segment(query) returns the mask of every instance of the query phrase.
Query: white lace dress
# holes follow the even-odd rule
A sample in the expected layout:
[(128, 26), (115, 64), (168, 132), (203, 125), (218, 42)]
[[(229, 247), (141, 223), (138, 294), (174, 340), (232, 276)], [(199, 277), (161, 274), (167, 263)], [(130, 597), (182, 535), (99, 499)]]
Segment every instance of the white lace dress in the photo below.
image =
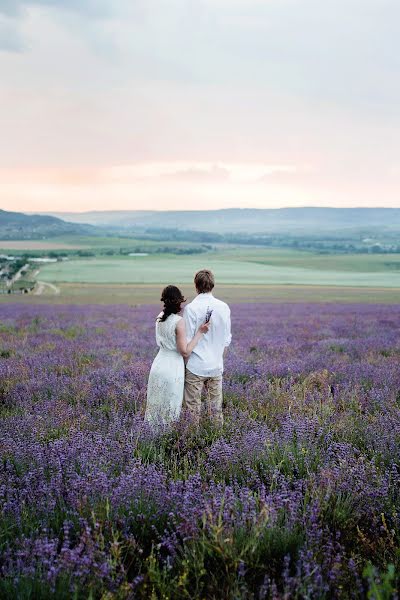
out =
[(159, 352), (154, 360), (149, 374), (145, 420), (155, 425), (166, 425), (178, 419), (181, 411), (184, 391), (184, 380), (185, 374), (183, 357), (177, 352), (176, 337), (176, 325), (182, 317), (172, 313), (164, 322), (156, 320), (156, 342), (159, 347)]

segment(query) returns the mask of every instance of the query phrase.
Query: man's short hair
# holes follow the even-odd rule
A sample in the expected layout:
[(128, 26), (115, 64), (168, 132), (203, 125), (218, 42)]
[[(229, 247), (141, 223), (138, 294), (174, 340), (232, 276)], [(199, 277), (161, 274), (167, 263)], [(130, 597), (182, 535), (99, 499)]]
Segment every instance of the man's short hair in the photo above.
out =
[(202, 269), (195, 274), (194, 281), (195, 286), (198, 293), (207, 293), (211, 292), (214, 287), (215, 283), (214, 276), (211, 271), (206, 269)]

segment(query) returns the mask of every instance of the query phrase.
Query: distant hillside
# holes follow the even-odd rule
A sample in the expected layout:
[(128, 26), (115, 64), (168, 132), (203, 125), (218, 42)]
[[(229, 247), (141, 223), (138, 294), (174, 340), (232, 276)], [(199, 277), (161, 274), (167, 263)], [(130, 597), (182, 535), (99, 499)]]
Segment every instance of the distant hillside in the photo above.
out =
[(42, 215), (36, 214), (32, 215), (16, 212), (5, 211), (0, 209), (0, 240), (13, 240), (40, 239), (69, 234), (88, 234), (96, 230), (90, 225), (84, 225), (77, 223), (71, 223), (52, 216)]
[(189, 230), (225, 233), (263, 234), (268, 233), (312, 233), (348, 230), (372, 230), (381, 229), (400, 230), (400, 208), (333, 208), (303, 207), (301, 208), (265, 209), (229, 209), (210, 211), (99, 211), (80, 213), (52, 213), (52, 215), (69, 221), (126, 230), (137, 230), (151, 228)]

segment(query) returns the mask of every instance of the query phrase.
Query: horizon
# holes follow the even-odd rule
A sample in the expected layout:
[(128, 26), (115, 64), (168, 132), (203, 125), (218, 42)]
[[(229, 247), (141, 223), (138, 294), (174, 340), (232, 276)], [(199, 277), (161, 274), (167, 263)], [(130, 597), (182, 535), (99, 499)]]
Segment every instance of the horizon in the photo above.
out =
[(395, 57), (400, 53), (400, 42), (395, 24), (400, 16), (400, 5), (393, 0), (364, 0), (338, 0), (333, 8), (316, 0), (305, 0), (300, 5), (292, 0), (177, 0), (167, 5), (139, 0), (136, 4), (126, 0), (109, 1), (15, 0), (0, 7), (0, 66), (2, 77), (0, 121), (5, 143), (0, 149), (0, 204), (9, 210), (24, 212), (89, 212), (95, 210), (140, 210), (142, 206), (158, 211), (237, 208), (334, 207), (399, 207), (400, 171), (400, 88)]
[(65, 211), (22, 211), (10, 210), (0, 207), (0, 212), (13, 212), (23, 214), (30, 216), (41, 215), (81, 215), (97, 213), (115, 213), (138, 212), (147, 213), (151, 212), (158, 213), (185, 212), (210, 212), (233, 211), (272, 211), (295, 210), (313, 210), (311, 209), (325, 210), (400, 210), (400, 206), (361, 206), (357, 205), (351, 206), (338, 206), (301, 205), (299, 206), (286, 206), (270, 208), (266, 207), (231, 207), (204, 209), (191, 208), (179, 209), (112, 209), (73, 211), (74, 210)]
[[(300, 210), (304, 209), (343, 210), (393, 210), (400, 209), (400, 206), (332, 206), (308, 205), (302, 205), (298, 206), (287, 206), (268, 208), (270, 207), (231, 207), (204, 209), (199, 209), (195, 208), (191, 209), (111, 209), (80, 211), (47, 211), (48, 213), (59, 214), (76, 214), (114, 212), (158, 212), (162, 213), (171, 212), (214, 212), (236, 210), (254, 210), (258, 211), (269, 210)], [(44, 211), (37, 213), (38, 214), (44, 214)], [(34, 214), (36, 213), (26, 213), (29, 214)]]

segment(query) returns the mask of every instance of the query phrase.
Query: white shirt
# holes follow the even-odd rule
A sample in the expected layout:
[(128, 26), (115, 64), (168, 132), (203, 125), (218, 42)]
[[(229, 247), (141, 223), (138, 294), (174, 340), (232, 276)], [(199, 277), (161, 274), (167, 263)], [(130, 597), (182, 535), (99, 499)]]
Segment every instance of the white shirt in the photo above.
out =
[(201, 324), (205, 322), (207, 310), (212, 310), (211, 323), (209, 331), (204, 335), (195, 347), (189, 358), (187, 365), (187, 369), (193, 374), (204, 377), (212, 377), (221, 375), (223, 372), (223, 355), (225, 347), (229, 346), (231, 341), (231, 327), (230, 310), (227, 304), (217, 299), (210, 293), (201, 293), (192, 302), (185, 307), (184, 313), (187, 341), (190, 342)]

